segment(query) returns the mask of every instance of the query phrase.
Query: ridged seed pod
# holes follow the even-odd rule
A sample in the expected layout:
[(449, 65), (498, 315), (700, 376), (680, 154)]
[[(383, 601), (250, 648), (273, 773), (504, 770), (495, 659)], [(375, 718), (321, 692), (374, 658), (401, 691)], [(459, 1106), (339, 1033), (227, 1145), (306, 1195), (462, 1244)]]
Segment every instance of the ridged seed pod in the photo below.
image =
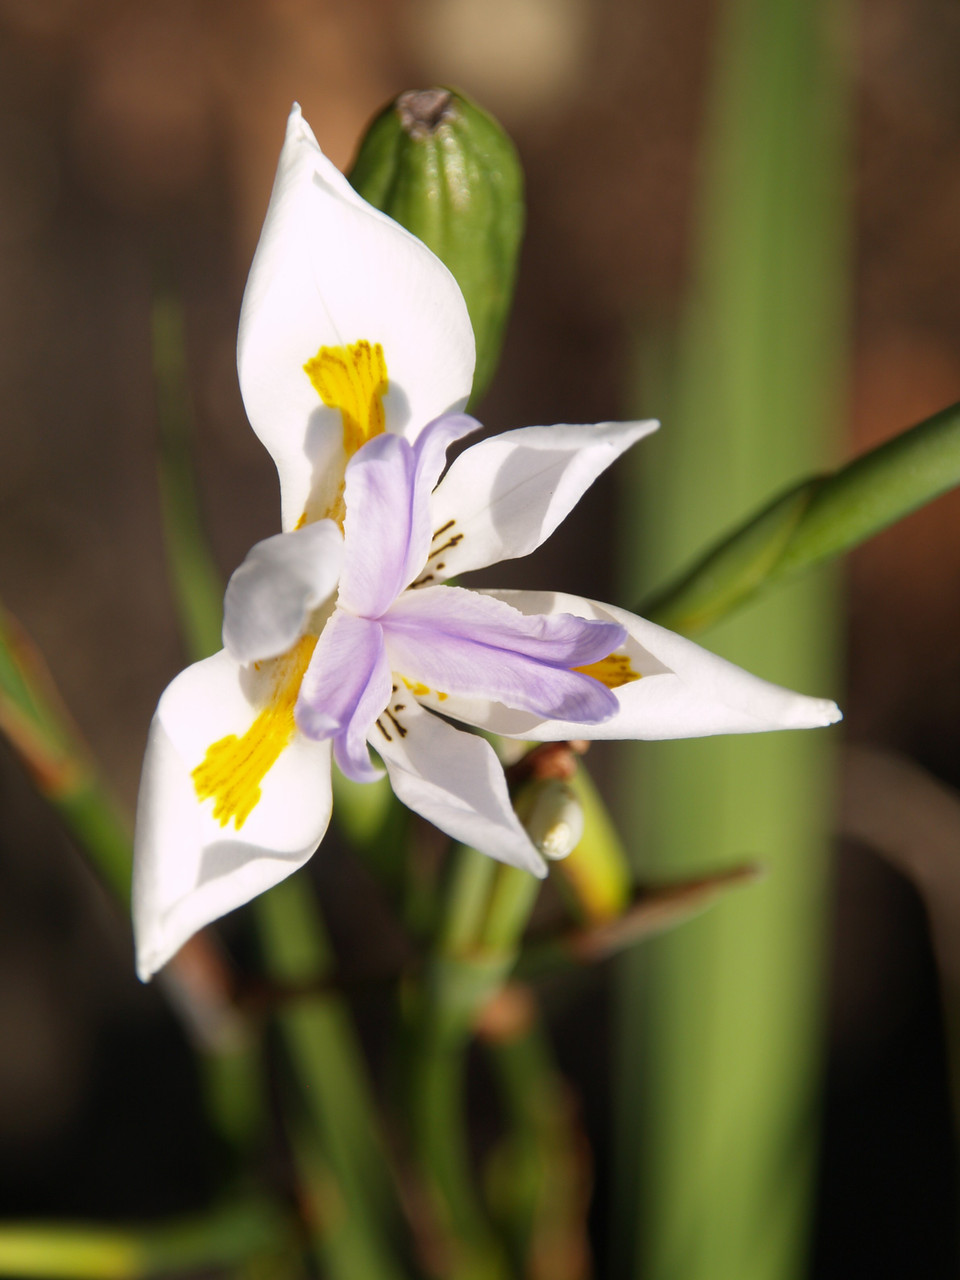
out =
[(447, 88), (404, 92), (374, 119), (360, 145), (349, 179), (357, 193), (420, 238), (449, 267), (464, 294), (476, 338), (477, 358), (471, 405), (481, 397), (495, 370), (511, 303), (524, 219), (523, 178), (515, 147), (496, 121), (469, 100)]

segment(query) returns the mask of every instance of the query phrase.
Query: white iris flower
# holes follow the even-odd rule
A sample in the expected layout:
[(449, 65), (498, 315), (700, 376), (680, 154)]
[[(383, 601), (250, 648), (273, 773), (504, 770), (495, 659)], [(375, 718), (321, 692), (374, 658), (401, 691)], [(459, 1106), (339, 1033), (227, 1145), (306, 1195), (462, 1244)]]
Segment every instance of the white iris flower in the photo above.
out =
[(256, 545), (231, 579), (225, 599), (224, 651), (183, 671), (164, 692), (150, 730), (137, 817), (134, 911), (140, 977), (149, 978), (199, 928), (279, 882), (311, 857), (331, 816), (331, 757), (351, 779), (379, 777), (367, 747), (376, 749), (399, 799), (452, 837), (541, 877), (546, 868), (511, 806), (502, 768), (488, 741), (450, 721), (524, 739), (670, 738), (826, 725), (840, 716), (833, 702), (807, 698), (764, 682), (668, 631), (612, 606), (552, 592), (479, 592), (444, 584), (448, 578), (532, 551), (548, 537), (598, 475), (655, 422), (529, 427), (473, 444), (443, 474), (448, 446), (478, 426), (464, 412), (474, 369), (474, 339), (463, 297), (452, 275), (422, 243), (360, 198), (323, 154), (295, 106), (243, 304), (237, 351), (246, 412), (280, 472), (283, 532)]

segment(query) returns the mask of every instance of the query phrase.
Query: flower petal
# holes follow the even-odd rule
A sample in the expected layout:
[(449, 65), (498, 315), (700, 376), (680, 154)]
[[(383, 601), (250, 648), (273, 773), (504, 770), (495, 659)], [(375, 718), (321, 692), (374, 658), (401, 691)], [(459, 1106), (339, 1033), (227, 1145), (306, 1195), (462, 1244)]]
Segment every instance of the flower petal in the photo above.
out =
[(303, 633), (309, 614), (331, 595), (337, 585), (342, 561), (343, 539), (334, 521), (322, 520), (292, 532), (276, 535), (257, 543), (231, 577), (225, 594), (223, 636), (225, 646), (238, 662), (247, 663), (274, 657), (286, 652)]
[(364, 445), (347, 466), (345, 483), (344, 560), (338, 599), (341, 606), (366, 618), (377, 618), (384, 612), (406, 584), (406, 572), (414, 520), (415, 474), (415, 455), (406, 440), (392, 435), (380, 435)]
[(607, 719), (619, 709), (615, 696), (599, 681), (570, 669), (603, 659), (626, 639), (623, 628), (612, 622), (586, 622), (570, 615), (529, 616), (490, 596), (458, 588), (439, 586), (404, 593), (382, 619), (391, 666), (409, 680), (440, 691), (484, 698), (537, 714), (538, 718), (557, 717), (594, 723)]
[(330, 744), (311, 742), (295, 734), (260, 782), (260, 798), (238, 830), (213, 818), (211, 801), (200, 801), (191, 773), (204, 759), (209, 747), (232, 734), (244, 736), (258, 714), (250, 699), (250, 670), (242, 668), (225, 650), (181, 672), (163, 694), (150, 729), (137, 812), (133, 893), (133, 911), (139, 975), (145, 982), (199, 929), (282, 880), (307, 861), (323, 837), (331, 813)]
[(417, 457), (417, 482), (425, 495), (429, 495), (436, 485), (444, 469), (447, 451), (451, 444), (469, 434), (482, 429), (481, 423), (470, 415), (463, 413), (451, 413), (442, 416), (427, 424), (416, 439), (414, 446)]
[(438, 580), (530, 553), (553, 532), (596, 478), (629, 447), (659, 425), (654, 421), (641, 422), (540, 426), (510, 431), (475, 444), (456, 459), (438, 487), (432, 501), (433, 527), (443, 535), (437, 540), (434, 554), (442, 550), (436, 566)]
[(250, 421), (277, 464), (282, 489), (284, 529), (294, 528), (327, 467), (334, 473), (333, 494), (343, 474), (343, 432), (340, 412), (323, 404), (303, 367), (324, 346), (343, 346), (363, 340), (382, 345), (390, 385), (383, 401), (387, 429), (414, 437), (424, 423), (465, 404), (471, 388), (475, 356), (473, 335), (463, 297), (451, 273), (420, 241), (360, 198), (322, 152), (296, 105), (291, 112), (270, 203), (245, 292), (238, 341), (238, 362), (242, 394)]
[(511, 805), (502, 768), (491, 746), (478, 736), (458, 730), (418, 706), (413, 698), (403, 696), (391, 706), (392, 717), (370, 741), (384, 760), (394, 792), (402, 802), (450, 836), (498, 860), (526, 870), (539, 877), (546, 875), (546, 866), (521, 825)]
[(344, 559), (339, 598), (341, 605), (360, 616), (378, 618), (422, 570), (427, 559), (431, 536), (430, 494), (442, 470), (447, 449), (453, 441), (478, 428), (479, 424), (466, 414), (442, 416), (424, 428), (414, 446), (396, 435), (380, 435), (364, 445), (347, 465), (345, 485)]
[(374, 781), (383, 774), (370, 764), (366, 740), (391, 696), (392, 678), (385, 654), (383, 632), (376, 622), (354, 616), (338, 609), (325, 625), (302, 683), (296, 710), (297, 725), (308, 737), (319, 740), (333, 738), (336, 762), (347, 777), (359, 782)]
[(438, 705), (445, 715), (505, 736), (547, 741), (578, 737), (590, 739), (667, 739), (826, 726), (842, 718), (833, 701), (804, 696), (758, 678), (687, 639), (616, 607), (561, 593), (499, 591), (486, 593), (528, 614), (568, 614), (620, 624), (629, 636), (620, 651), (639, 678), (614, 689), (619, 711), (601, 724), (585, 724), (556, 719), (540, 719), (526, 712), (453, 695)]

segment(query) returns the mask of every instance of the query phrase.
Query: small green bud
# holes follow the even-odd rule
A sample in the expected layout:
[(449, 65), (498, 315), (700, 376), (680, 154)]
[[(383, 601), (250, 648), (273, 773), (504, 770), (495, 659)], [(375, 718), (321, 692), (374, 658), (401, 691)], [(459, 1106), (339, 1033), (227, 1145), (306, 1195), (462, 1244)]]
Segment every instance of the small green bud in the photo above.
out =
[(476, 338), (477, 360), (471, 403), (477, 402), (495, 372), (511, 302), (524, 220), (523, 175), (514, 146), (497, 122), (473, 103), (448, 88), (404, 92), (374, 119), (361, 143), (349, 179), (355, 190), (367, 201), (397, 221), (426, 244), (448, 266), (463, 292)]
[(584, 818), (582, 806), (569, 784), (557, 779), (539, 779), (527, 785), (517, 796), (515, 806), (518, 816), (538, 851), (547, 859), (556, 860), (566, 858), (576, 847), (584, 833)]

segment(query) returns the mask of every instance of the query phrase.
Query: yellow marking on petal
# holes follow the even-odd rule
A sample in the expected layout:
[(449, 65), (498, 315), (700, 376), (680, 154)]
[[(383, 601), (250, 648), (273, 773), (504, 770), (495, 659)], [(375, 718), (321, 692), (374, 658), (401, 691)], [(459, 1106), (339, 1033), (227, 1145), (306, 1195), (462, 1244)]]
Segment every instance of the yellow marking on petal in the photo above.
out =
[(435, 692), (435, 695), (439, 701), (446, 701), (449, 695), (446, 692), (434, 691), (422, 683), (418, 682), (412, 682), (401, 676), (401, 680), (408, 690), (418, 697), (423, 697)]
[(207, 750), (204, 760), (191, 774), (199, 801), (214, 799), (213, 816), (225, 828), (232, 819), (236, 830), (240, 830), (261, 798), (261, 782), (295, 735), (294, 709), (302, 680), (316, 644), (316, 636), (303, 637), (286, 655), (276, 661), (275, 681), (272, 697), (242, 737), (231, 734), (212, 744)]
[(389, 382), (382, 344), (362, 340), (345, 346), (321, 347), (316, 356), (306, 362), (303, 368), (325, 405), (341, 411), (344, 447), (348, 460), (367, 441), (385, 430), (385, 421), (382, 400), (388, 389)]
[(572, 670), (596, 679), (612, 690), (641, 678), (641, 674), (632, 669), (628, 655), (614, 652), (594, 663), (572, 668)]
[(407, 689), (411, 691), (417, 697), (429, 695), (431, 691), (429, 687), (419, 682), (412, 682), (401, 676), (400, 678)]

